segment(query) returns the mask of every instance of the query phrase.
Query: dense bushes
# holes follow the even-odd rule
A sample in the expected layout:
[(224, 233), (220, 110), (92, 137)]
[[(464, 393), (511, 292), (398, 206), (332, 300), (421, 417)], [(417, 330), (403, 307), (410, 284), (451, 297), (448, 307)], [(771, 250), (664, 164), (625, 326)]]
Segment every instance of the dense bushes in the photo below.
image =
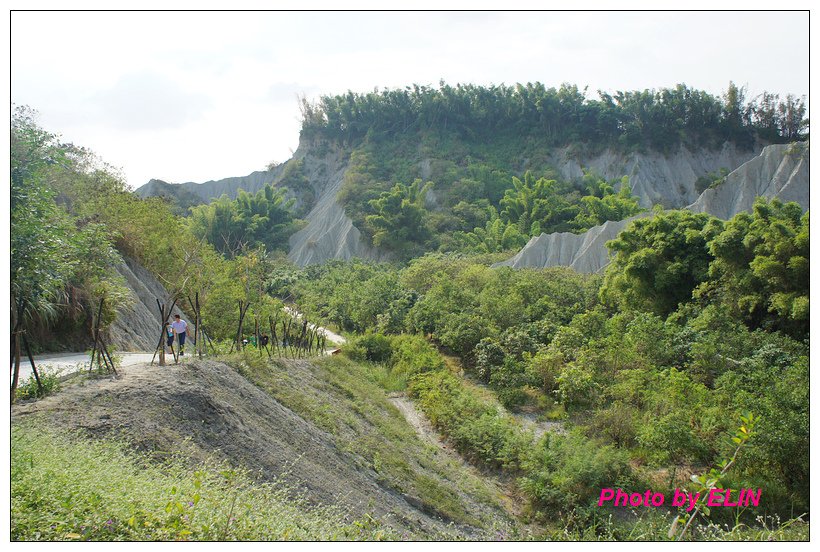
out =
[[(647, 300), (598, 303), (600, 277), (579, 275), (565, 269), (533, 270), (491, 269), (463, 256), (427, 254), (401, 269), (363, 264), (332, 268), (309, 283), (302, 280), (296, 288), (307, 291), (296, 300), (312, 304), (311, 287), (324, 290), (323, 304), (338, 300), (328, 283), (344, 277), (358, 284), (345, 288), (351, 305), (377, 303), (384, 312), (359, 319), (364, 328), (388, 330), (380, 320), (389, 319), (394, 332), (411, 331), (415, 336), (368, 335), (355, 345), (363, 348), (359, 358), (380, 358), (394, 370), (390, 390), (409, 389), (439, 426), (463, 450), (488, 465), (520, 469), (521, 462), (501, 435), (508, 430), (514, 444), (522, 430), (510, 427), (455, 377), (437, 368), (420, 340), (422, 335), (461, 357), (467, 373), (489, 386), (503, 405), (513, 408), (525, 407), (553, 420), (562, 417), (598, 445), (613, 447), (648, 473), (672, 466), (712, 465), (727, 455), (725, 436), (739, 413), (751, 410), (761, 418), (759, 435), (736, 469), (735, 478), (783, 489), (767, 506), (782, 514), (807, 509), (808, 447), (807, 343), (775, 330), (772, 322), (755, 327), (745, 315), (722, 304), (737, 289), (725, 267), (714, 273), (703, 230), (712, 221), (672, 216), (643, 237), (665, 244), (669, 259), (654, 264), (658, 285), (686, 280), (685, 271), (696, 266), (697, 277), (686, 285), (690, 293), (675, 304), (639, 282), (617, 261), (609, 268), (607, 300), (612, 292), (647, 293)], [(750, 246), (764, 257), (789, 250), (805, 254), (803, 231), (808, 220), (778, 206), (760, 202), (757, 213), (748, 216)], [(771, 287), (749, 287), (757, 293), (775, 295), (779, 284), (797, 299), (808, 284), (801, 275), (786, 285), (781, 274), (772, 272)], [(397, 370), (396, 346), (405, 339), (415, 347), (409, 357), (425, 358), (421, 367)], [(756, 255), (734, 273), (747, 287), (752, 281)], [(675, 234), (680, 231), (693, 248), (696, 243), (705, 251), (686, 250)], [(736, 221), (713, 226), (712, 239)], [(701, 278), (711, 286), (693, 295)], [(785, 319), (775, 310), (766, 315), (771, 321)], [(797, 328), (795, 319), (787, 320), (787, 329)], [(378, 289), (374, 282), (393, 282)], [(390, 343), (389, 355), (381, 351)]]
[(481, 400), (466, 388), (460, 379), (447, 371), (441, 370), (422, 374), (412, 379), (408, 390), (411, 396), (417, 399), (419, 405), (433, 424), (452, 439), (458, 449), (467, 456), (493, 467), (502, 467), (515, 470), (519, 467), (519, 460), (523, 447), (533, 440), (530, 434), (528, 442), (520, 427), (516, 426), (512, 419), (499, 413), (494, 407)]
[(288, 289), (299, 305), (311, 318), (324, 320), (346, 331), (364, 332), (370, 329), (391, 333), (400, 333), (404, 328), (404, 316), (415, 300), (415, 295), (398, 284), (398, 273), (394, 267), (356, 260), (349, 262), (331, 261), (322, 265), (312, 265), (301, 270), (294, 282)]
[(634, 480), (627, 463), (628, 455), (614, 447), (597, 443), (577, 434), (558, 436), (547, 433), (525, 456), (522, 467), (524, 474), (520, 481), (521, 487), (537, 506), (547, 511), (557, 511), (568, 515), (576, 506), (590, 506), (596, 501), (602, 488), (631, 488)]
[(412, 379), (408, 390), (434, 425), (450, 438), (461, 453), (484, 465), (505, 470), (518, 477), (519, 486), (534, 508), (568, 513), (576, 507), (591, 506), (601, 488), (617, 484), (626, 486), (632, 477), (628, 466), (626, 453), (574, 434), (566, 436), (547, 433), (538, 441), (508, 415), (503, 413), (478, 395), (448, 370), (421, 373)]
[(405, 382), (418, 373), (440, 370), (444, 368), (444, 362), (436, 350), (422, 336), (406, 334), (390, 336), (371, 332), (351, 340), (343, 349), (347, 355), (355, 360), (365, 360), (376, 362), (385, 363), (393, 377)]
[(711, 303), (727, 310), (735, 320), (742, 321), (750, 327), (782, 330), (799, 339), (808, 335), (809, 229), (809, 213), (803, 213), (799, 204), (757, 198), (751, 213), (742, 212), (725, 222), (705, 214), (680, 210), (657, 213), (653, 217), (636, 220), (607, 245), (615, 255), (607, 270), (601, 296), (604, 301), (622, 310), (644, 310), (667, 316), (677, 310), (680, 304), (699, 301), (702, 308)]
[(379, 334), (366, 334), (352, 342), (346, 349), (347, 354), (355, 358), (385, 362), (389, 375), (380, 382), (387, 390), (396, 391), (405, 387), (431, 422), (450, 439), (461, 454), (483, 466), (504, 470), (519, 478), (521, 488), (536, 508), (555, 508), (568, 511), (577, 506), (589, 506), (595, 496), (595, 485), (608, 485), (613, 481), (626, 481), (630, 476), (625, 453), (587, 440), (578, 435), (567, 436), (547, 435), (537, 442), (532, 432), (523, 429), (519, 423), (447, 369), (441, 356), (423, 337), (412, 335), (386, 336)]

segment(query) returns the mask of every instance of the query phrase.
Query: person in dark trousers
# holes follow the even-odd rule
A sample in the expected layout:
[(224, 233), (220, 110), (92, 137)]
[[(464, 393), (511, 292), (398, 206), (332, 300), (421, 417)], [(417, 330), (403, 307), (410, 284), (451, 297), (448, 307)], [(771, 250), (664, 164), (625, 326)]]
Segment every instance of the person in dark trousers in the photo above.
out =
[(166, 322), (165, 324), (166, 340), (166, 345), (169, 353), (173, 354), (174, 331), (170, 323)]
[(186, 335), (187, 327), (187, 322), (181, 319), (180, 315), (176, 313), (174, 322), (171, 325), (173, 330), (177, 337), (179, 345), (179, 355), (184, 357), (184, 347)]

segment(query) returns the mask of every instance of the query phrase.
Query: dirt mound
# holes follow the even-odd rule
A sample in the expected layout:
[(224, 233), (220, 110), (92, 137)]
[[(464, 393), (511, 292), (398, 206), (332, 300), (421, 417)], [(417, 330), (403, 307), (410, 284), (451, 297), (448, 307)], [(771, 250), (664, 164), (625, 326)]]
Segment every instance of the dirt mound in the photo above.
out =
[(313, 503), (339, 506), (355, 519), (370, 514), (398, 530), (433, 538), (480, 537), (476, 528), (452, 525), (395, 490), (380, 483), (377, 474), (352, 453), (338, 448), (333, 436), (296, 414), (223, 363), (189, 359), (186, 363), (167, 367), (140, 365), (122, 369), (119, 377), (74, 382), (55, 395), (36, 402), (15, 405), (12, 410), (12, 421), (38, 413), (49, 417), (52, 422), (70, 428), (79, 428), (96, 437), (121, 436), (141, 450), (151, 451), (161, 457), (168, 453), (179, 452), (195, 461), (210, 459), (246, 467), (263, 480), (285, 479), (289, 486)]

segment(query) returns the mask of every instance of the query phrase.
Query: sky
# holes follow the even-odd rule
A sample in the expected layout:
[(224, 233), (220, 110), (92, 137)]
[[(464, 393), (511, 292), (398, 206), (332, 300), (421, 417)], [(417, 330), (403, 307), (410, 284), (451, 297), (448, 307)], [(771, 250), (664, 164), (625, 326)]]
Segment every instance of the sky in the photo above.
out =
[(440, 83), (511, 84), (537, 81), (556, 87), (565, 82), (588, 88), (588, 97), (597, 97), (596, 91), (637, 90), (675, 86), (679, 82), (720, 96), (730, 81), (747, 88), (747, 99), (763, 91), (809, 95), (809, 12), (236, 12), (11, 12), (11, 16), (10, 65), (11, 102), (37, 109), (41, 126), (68, 141), (91, 149), (108, 163), (120, 169), (133, 189), (155, 177), (170, 182), (202, 181), (246, 175), (271, 163), (287, 161), (298, 146), (300, 125), (297, 95), (315, 100), (321, 95)]

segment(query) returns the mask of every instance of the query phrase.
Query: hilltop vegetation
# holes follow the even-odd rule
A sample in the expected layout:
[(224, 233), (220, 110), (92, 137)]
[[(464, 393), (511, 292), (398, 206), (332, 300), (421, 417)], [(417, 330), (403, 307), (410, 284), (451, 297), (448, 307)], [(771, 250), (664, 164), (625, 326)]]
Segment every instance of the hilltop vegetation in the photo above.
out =
[(451, 86), (441, 81), (438, 88), (415, 85), (407, 88), (321, 97), (315, 104), (302, 99), (303, 137), (319, 137), (352, 144), (367, 137), (376, 141), (428, 130), (452, 133), (468, 141), (480, 141), (502, 136), (544, 136), (550, 146), (585, 143), (639, 147), (663, 150), (682, 144), (735, 142), (748, 143), (758, 137), (771, 141), (790, 141), (801, 138), (807, 127), (805, 101), (789, 94), (782, 102), (778, 96), (766, 92), (747, 102), (744, 90), (731, 83), (722, 98), (680, 84), (673, 88), (638, 91), (619, 91), (614, 94), (598, 91), (598, 99), (589, 99), (576, 85), (564, 84), (558, 89), (535, 83), (483, 87), (471, 84)]
[(790, 95), (783, 100), (767, 92), (747, 102), (745, 90), (731, 83), (722, 98), (680, 84), (674, 88), (599, 94), (594, 100), (573, 84), (550, 89), (539, 83), (510, 86), (448, 85), (442, 82), (437, 88), (416, 85), (402, 89), (321, 97), (315, 104), (302, 100), (302, 139), (309, 143), (334, 144), (350, 153), (349, 166), (339, 198), (353, 222), (372, 243), (406, 260), (427, 251), (490, 252), (520, 248), (529, 238), (544, 232), (580, 232), (609, 220), (620, 220), (640, 211), (627, 181), (605, 182), (593, 173), (572, 182), (562, 181), (549, 161), (549, 154), (559, 148), (590, 152), (603, 150), (672, 152), (680, 147), (715, 149), (727, 142), (748, 149), (755, 144), (792, 141), (806, 138), (805, 101)]

